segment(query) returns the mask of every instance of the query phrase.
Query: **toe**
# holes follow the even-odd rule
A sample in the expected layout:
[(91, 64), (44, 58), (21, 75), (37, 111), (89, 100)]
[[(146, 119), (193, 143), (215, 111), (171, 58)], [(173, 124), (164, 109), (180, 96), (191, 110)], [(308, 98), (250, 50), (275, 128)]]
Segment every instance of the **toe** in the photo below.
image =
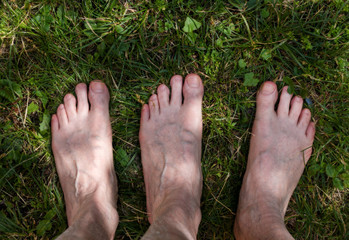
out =
[(51, 127), (52, 135), (54, 136), (59, 129), (59, 124), (58, 119), (56, 114), (53, 114), (51, 120)]
[(141, 125), (142, 125), (148, 121), (150, 116), (150, 111), (149, 106), (148, 104), (144, 104), (141, 111)]
[(77, 98), (78, 103), (77, 106), (77, 112), (80, 113), (87, 113), (89, 109), (89, 105), (87, 95), (87, 87), (85, 83), (80, 83), (76, 86), (75, 90)]
[(156, 117), (159, 113), (159, 107), (158, 98), (156, 94), (154, 94), (150, 97), (149, 102), (150, 114), (150, 118), (152, 118)]
[(303, 99), (301, 97), (297, 96), (296, 96), (292, 99), (291, 104), (291, 106), (289, 114), (290, 119), (297, 123), (301, 113), (303, 105)]
[(183, 85), (183, 90), (184, 104), (200, 104), (201, 107), (204, 90), (203, 84), (201, 78), (196, 74), (190, 74), (186, 76), (184, 86)]
[(68, 124), (68, 120), (65, 108), (66, 107), (62, 104), (60, 104), (57, 110), (57, 115), (59, 123), (60, 128), (61, 128), (67, 125)]
[(184, 111), (186, 116), (184, 125), (199, 137), (201, 137), (202, 127), (202, 101), (204, 90), (203, 84), (201, 79), (198, 75), (194, 74), (190, 74), (186, 76), (183, 88), (183, 93), (184, 101), (181, 107)]
[(301, 113), (298, 120), (298, 126), (306, 131), (307, 128), (310, 122), (311, 118), (311, 113), (309, 109), (305, 108), (301, 111)]
[(275, 115), (275, 111), (274, 109), (277, 98), (277, 87), (275, 83), (270, 81), (268, 81), (264, 83), (263, 84), (259, 91), (258, 91), (256, 103), (257, 108), (256, 111), (256, 119), (270, 118), (270, 117)]
[(64, 98), (64, 105), (66, 110), (67, 116), (69, 121), (73, 120), (75, 117), (77, 112), (76, 109), (76, 101), (75, 97), (71, 94), (67, 94)]
[(311, 141), (311, 143), (313, 142), (315, 134), (315, 124), (314, 122), (310, 122), (307, 128), (306, 133), (307, 138)]
[(158, 87), (157, 91), (159, 104), (160, 109), (160, 113), (162, 108), (165, 108), (169, 106), (169, 90), (167, 86), (163, 84), (162, 84)]
[(109, 114), (109, 92), (106, 85), (103, 82), (99, 81), (92, 81), (89, 86), (89, 92), (88, 97), (91, 105), (91, 109), (89, 109), (93, 112), (97, 112), (107, 114)]
[(292, 100), (292, 95), (288, 93), (287, 89), (289, 88), (287, 86), (283, 88), (282, 91), (280, 98), (280, 101), (278, 106), (277, 113), (279, 117), (284, 117), (288, 116), (289, 112), (290, 104), (291, 98)]
[(182, 102), (182, 90), (183, 80), (182, 76), (178, 75), (176, 75), (171, 78), (170, 86), (171, 84), (171, 105), (177, 106), (181, 106)]

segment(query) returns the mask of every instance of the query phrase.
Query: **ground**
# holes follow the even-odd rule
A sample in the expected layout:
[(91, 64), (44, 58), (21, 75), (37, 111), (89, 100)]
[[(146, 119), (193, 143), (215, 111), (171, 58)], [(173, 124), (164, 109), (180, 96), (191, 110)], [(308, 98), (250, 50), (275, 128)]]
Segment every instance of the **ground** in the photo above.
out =
[(0, 2), (0, 225), (0, 234), (9, 239), (50, 239), (60, 234), (67, 225), (62, 193), (55, 167), (51, 149), (50, 118), (67, 93), (73, 93), (76, 83), (100, 79), (107, 83), (111, 96), (110, 108), (113, 134), (114, 162), (120, 188), (118, 207), (120, 222), (115, 239), (139, 239), (148, 227), (138, 134), (141, 108), (161, 82), (169, 86), (171, 76), (175, 74), (185, 75), (194, 72), (198, 73), (204, 81), (202, 166), (203, 172), (202, 221), (199, 231), (198, 239), (233, 239), (233, 226), (242, 178), (246, 165), (250, 134), (254, 117), (256, 91), (263, 82), (269, 80), (276, 82), (279, 89), (288, 84), (290, 91), (305, 98), (305, 107), (310, 108), (317, 129), (313, 153), (287, 210), (285, 219), (287, 227), (296, 239), (345, 239), (348, 235), (349, 210), (347, 206), (349, 179), (348, 171), (349, 113), (348, 107), (349, 78), (348, 61), (349, 37), (348, 20), (349, 4), (342, 0), (328, 1), (317, 0), (307, 1), (206, 1), (118, 1), (114, 0), (78, 1), (5, 1)]

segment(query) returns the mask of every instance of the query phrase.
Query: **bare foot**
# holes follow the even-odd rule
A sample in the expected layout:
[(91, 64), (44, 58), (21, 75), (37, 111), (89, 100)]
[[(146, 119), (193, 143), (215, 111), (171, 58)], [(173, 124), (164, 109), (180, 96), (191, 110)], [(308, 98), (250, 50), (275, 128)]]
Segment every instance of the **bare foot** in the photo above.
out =
[[(62, 236), (69, 238), (73, 235), (85, 239), (112, 239), (118, 222), (118, 216), (116, 210), (117, 184), (115, 172), (113, 167), (112, 144), (112, 134), (109, 117), (109, 95), (107, 87), (104, 83), (97, 81), (93, 81), (90, 85), (89, 94), (86, 85), (81, 83), (76, 86), (77, 106), (75, 97), (71, 94), (67, 94), (64, 98), (64, 103), (59, 106), (56, 114), (52, 116), (51, 126), (52, 130), (52, 148), (60, 181), (64, 194), (69, 228)], [(89, 101), (91, 106), (89, 109)]]
[(311, 116), (309, 109), (302, 109), (303, 104), (303, 100), (297, 96), (292, 99), (292, 95), (287, 93), (287, 87), (284, 87), (281, 94), (277, 112), (274, 111), (274, 106), (278, 96), (276, 85), (272, 82), (265, 82), (257, 96), (257, 110), (254, 124), (252, 132), (247, 168), (241, 189), (238, 210), (234, 230), (235, 235), (237, 239), (293, 239), (285, 227), (284, 222), (284, 217), (289, 200), (303, 172), (305, 165), (309, 159), (312, 151), (311, 147), (314, 139), (315, 129), (314, 123), (310, 122)]
[[(200, 202), (202, 187), (201, 156), (202, 122), (201, 110), (203, 93), (203, 85), (199, 76), (195, 74), (190, 74), (185, 78), (184, 87), (182, 77), (177, 75), (171, 78), (171, 100), (169, 100), (170, 90), (163, 84), (158, 87), (157, 94), (152, 95), (149, 101), (149, 105), (144, 105), (141, 114), (141, 126), (139, 135), (141, 148), (143, 170), (145, 181), (149, 221), (152, 225), (161, 224), (153, 227), (161, 236), (146, 234), (145, 238), (159, 238), (164, 239), (183, 238), (196, 238), (198, 227), (201, 219)], [(182, 104), (182, 91), (184, 99)]]

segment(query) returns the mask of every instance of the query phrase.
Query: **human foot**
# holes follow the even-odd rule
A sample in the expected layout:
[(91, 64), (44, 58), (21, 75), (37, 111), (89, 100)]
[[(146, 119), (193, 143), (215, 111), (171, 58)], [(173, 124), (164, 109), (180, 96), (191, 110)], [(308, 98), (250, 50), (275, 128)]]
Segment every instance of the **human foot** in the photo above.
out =
[(292, 239), (292, 237), (285, 228), (284, 221), (284, 217), (289, 200), (303, 172), (305, 165), (309, 159), (312, 151), (311, 147), (314, 139), (315, 129), (314, 123), (310, 122), (311, 116), (309, 109), (302, 109), (303, 101), (299, 96), (293, 97), (287, 91), (287, 87), (284, 87), (281, 94), (277, 112), (273, 111), (278, 95), (276, 85), (272, 82), (265, 82), (257, 96), (257, 110), (252, 132), (247, 168), (244, 178), (240, 194), (238, 210), (234, 228), (234, 232), (237, 239)]
[[(169, 100), (170, 90), (163, 84), (158, 87), (157, 94), (152, 95), (148, 104), (143, 105), (141, 116), (141, 125), (139, 134), (142, 158), (142, 162), (145, 181), (147, 201), (147, 208), (150, 223), (154, 224), (161, 221), (165, 226), (169, 221), (174, 225), (166, 229), (156, 229), (160, 231), (178, 231), (187, 238), (195, 238), (201, 218), (200, 205), (200, 200), (202, 187), (201, 154), (202, 122), (201, 109), (203, 93), (203, 85), (199, 76), (195, 74), (189, 74), (186, 78), (183, 86), (183, 81), (181, 76), (175, 75), (171, 80), (171, 100)], [(184, 99), (182, 104), (182, 91)], [(165, 239), (162, 234), (162, 239)]]
[[(88, 94), (86, 85), (81, 83), (76, 86), (77, 104), (75, 97), (71, 94), (67, 94), (64, 98), (64, 103), (59, 106), (56, 114), (52, 116), (51, 124), (52, 132), (52, 147), (56, 165), (61, 185), (64, 193), (69, 229), (70, 233), (85, 239), (100, 237), (99, 239), (112, 239), (118, 222), (118, 216), (116, 210), (117, 184), (115, 172), (113, 167), (112, 144), (112, 134), (109, 117), (109, 95), (107, 87), (104, 83), (97, 81), (92, 81), (90, 87)], [(89, 110), (89, 101), (91, 106)]]

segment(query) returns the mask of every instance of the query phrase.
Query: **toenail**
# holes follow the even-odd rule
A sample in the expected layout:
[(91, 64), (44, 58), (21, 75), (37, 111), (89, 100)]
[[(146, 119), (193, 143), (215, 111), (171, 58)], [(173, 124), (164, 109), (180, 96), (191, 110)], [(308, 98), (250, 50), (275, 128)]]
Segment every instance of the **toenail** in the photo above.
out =
[(288, 93), (288, 86), (284, 86), (286, 87), (283, 87), (283, 91)]
[(275, 91), (275, 87), (271, 84), (265, 83), (264, 84), (262, 88), (263, 95), (264, 94), (270, 94), (274, 92)]
[(187, 80), (189, 86), (192, 87), (198, 87), (200, 82), (198, 78), (196, 77), (189, 77)]
[(68, 100), (71, 99), (71, 95), (69, 94), (68, 94), (64, 97)]
[(61, 103), (59, 106), (59, 109), (63, 109), (64, 107), (63, 103), (62, 105)]
[(96, 82), (98, 81), (94, 82), (93, 82), (92, 86), (92, 90), (95, 92), (99, 93), (103, 92), (104, 88), (103, 84), (104, 85), (102, 82)]
[(80, 83), (77, 85), (76, 86), (77, 90), (79, 87), (81, 89), (86, 88), (86, 85), (84, 83)]
[(163, 84), (159, 86), (159, 90), (162, 91), (164, 91), (166, 87), (165, 88), (165, 84), (164, 86)]

